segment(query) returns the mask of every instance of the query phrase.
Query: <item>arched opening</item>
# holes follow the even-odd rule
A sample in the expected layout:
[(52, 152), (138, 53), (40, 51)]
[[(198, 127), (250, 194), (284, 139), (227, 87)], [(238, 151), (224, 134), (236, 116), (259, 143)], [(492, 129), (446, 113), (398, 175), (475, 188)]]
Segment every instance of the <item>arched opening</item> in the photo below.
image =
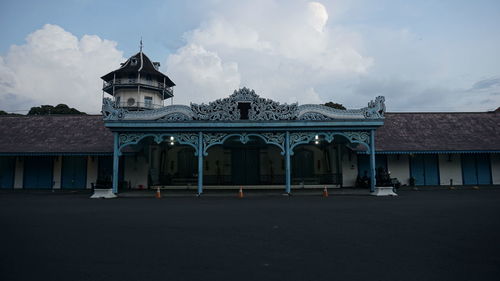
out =
[(318, 133), (319, 134), (313, 135), (301, 142), (294, 144), (291, 159), (291, 183), (294, 188), (321, 188), (324, 186), (336, 187), (349, 186), (354, 186), (357, 176), (357, 162), (356, 153), (359, 151), (366, 151), (367, 147), (366, 144), (353, 142), (345, 135), (341, 133), (336, 134)]
[(207, 149), (207, 155), (204, 159), (204, 187), (209, 188), (221, 187), (260, 186), (282, 188), (285, 180), (285, 175), (283, 157), (280, 148), (274, 145), (268, 144), (258, 136), (250, 136), (242, 139), (241, 134), (227, 137), (221, 144), (213, 145)]
[(144, 137), (137, 141), (121, 147), (123, 163), (124, 175), (123, 181), (128, 188), (138, 189), (162, 187), (184, 188), (192, 186), (195, 187), (198, 177), (197, 170), (198, 168), (193, 146), (180, 144), (173, 135), (162, 135), (160, 139), (154, 135)]

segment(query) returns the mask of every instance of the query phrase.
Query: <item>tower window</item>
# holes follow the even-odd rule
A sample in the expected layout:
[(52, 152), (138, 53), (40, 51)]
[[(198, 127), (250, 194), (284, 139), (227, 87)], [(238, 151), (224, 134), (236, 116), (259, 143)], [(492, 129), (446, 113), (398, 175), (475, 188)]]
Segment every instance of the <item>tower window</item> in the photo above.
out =
[(132, 58), (131, 61), (131, 65), (134, 65), (132, 66), (137, 65), (137, 59), (136, 58)]
[(144, 96), (144, 101), (145, 107), (150, 108), (152, 107), (152, 97), (146, 96), (145, 98)]
[(129, 79), (129, 83), (135, 83), (135, 80), (136, 76), (132, 73), (130, 73), (128, 77)]

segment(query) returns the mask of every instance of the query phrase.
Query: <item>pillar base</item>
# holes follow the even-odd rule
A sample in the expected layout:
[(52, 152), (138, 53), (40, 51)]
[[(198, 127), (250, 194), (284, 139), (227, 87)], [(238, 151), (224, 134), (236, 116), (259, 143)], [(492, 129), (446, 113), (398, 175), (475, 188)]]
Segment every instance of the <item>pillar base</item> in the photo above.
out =
[(399, 196), (394, 192), (393, 187), (388, 186), (390, 187), (376, 187), (374, 192), (372, 192), (369, 194), (376, 196)]
[(93, 199), (97, 199), (101, 198), (106, 199), (117, 198), (117, 195), (113, 193), (112, 189), (94, 189), (94, 194), (89, 198)]

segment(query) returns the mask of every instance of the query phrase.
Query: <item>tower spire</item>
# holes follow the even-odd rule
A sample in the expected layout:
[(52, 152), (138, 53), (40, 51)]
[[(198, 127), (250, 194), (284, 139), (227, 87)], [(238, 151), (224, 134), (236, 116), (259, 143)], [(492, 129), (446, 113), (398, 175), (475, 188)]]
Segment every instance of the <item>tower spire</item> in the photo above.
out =
[(140, 51), (142, 54), (143, 44), (142, 37), (141, 35), (140, 46)]

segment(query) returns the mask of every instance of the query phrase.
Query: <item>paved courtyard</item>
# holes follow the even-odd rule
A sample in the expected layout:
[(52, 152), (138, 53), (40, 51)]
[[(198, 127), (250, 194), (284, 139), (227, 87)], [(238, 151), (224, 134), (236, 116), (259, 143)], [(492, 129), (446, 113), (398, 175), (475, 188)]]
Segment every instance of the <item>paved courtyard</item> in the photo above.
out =
[(316, 196), (257, 196), (240, 199), (229, 197), (124, 198), (112, 200), (89, 200), (87, 194), (19, 193), (0, 193), (0, 280), (275, 280), (500, 280), (500, 189), (467, 190), (402, 191), (398, 198), (379, 198), (367, 196), (331, 196), (327, 198)]

